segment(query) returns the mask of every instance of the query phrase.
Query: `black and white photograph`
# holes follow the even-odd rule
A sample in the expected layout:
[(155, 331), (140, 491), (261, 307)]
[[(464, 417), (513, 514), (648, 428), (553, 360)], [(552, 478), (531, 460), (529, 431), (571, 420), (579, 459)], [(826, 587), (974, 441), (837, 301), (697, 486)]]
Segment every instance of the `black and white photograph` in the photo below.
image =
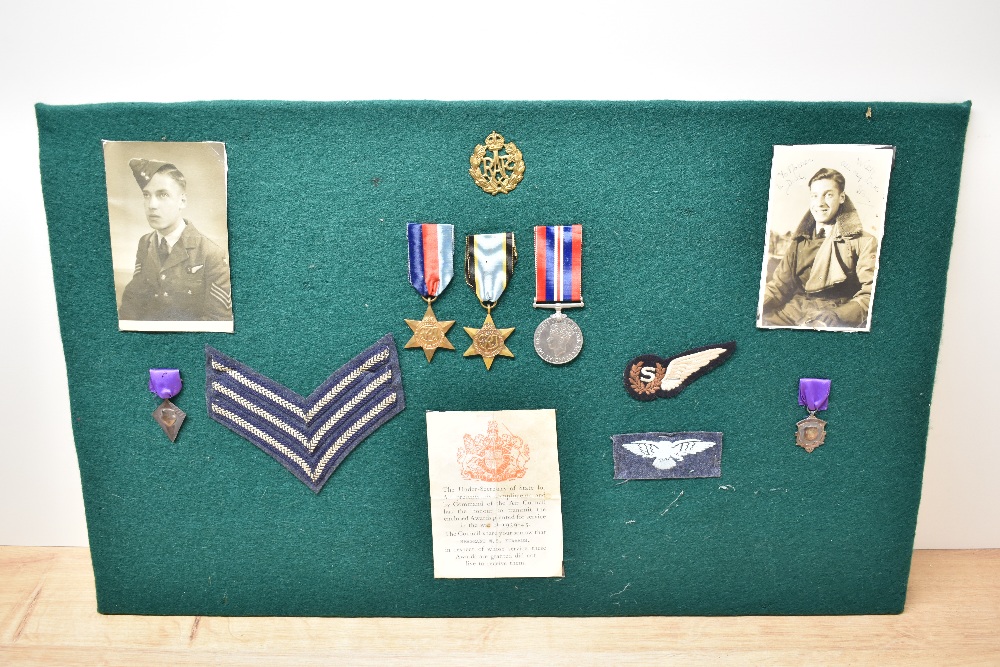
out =
[(758, 328), (787, 328), (838, 331), (871, 331), (872, 307), (879, 264), (879, 253), (885, 228), (885, 214), (894, 150), (892, 146), (864, 145), (779, 145), (774, 147), (757, 320)]
[(227, 216), (227, 166), (225, 144), (218, 142), (133, 142), (103, 141), (104, 150), (113, 264), (120, 331), (174, 331), (233, 332), (232, 293), (229, 262)]

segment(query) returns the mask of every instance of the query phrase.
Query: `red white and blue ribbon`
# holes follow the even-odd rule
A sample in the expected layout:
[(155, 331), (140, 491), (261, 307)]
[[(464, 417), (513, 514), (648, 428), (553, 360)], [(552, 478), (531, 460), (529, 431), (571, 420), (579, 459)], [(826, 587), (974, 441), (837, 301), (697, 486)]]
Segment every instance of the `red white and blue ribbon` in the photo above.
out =
[(407, 229), (409, 260), (409, 279), (411, 284), (424, 299), (433, 299), (443, 292), (453, 277), (454, 229), (451, 224), (407, 223)]
[(536, 288), (535, 305), (546, 304), (582, 303), (582, 224), (563, 226), (535, 226)]

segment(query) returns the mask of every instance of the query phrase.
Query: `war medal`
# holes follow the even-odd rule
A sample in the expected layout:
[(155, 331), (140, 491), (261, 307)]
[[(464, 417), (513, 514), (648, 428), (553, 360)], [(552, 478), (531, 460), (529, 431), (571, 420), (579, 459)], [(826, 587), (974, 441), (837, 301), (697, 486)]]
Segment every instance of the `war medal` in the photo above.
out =
[(174, 442), (186, 416), (185, 412), (172, 403), (169, 399), (175, 396), (181, 391), (182, 384), (179, 369), (149, 369), (149, 378), (148, 389), (164, 401), (152, 414), (154, 420), (159, 424), (170, 441)]
[(485, 138), (485, 145), (479, 143), (470, 157), (469, 174), (477, 185), (490, 195), (510, 193), (524, 177), (525, 165), (521, 152), (513, 142), (505, 142), (504, 137), (495, 131)]
[(799, 382), (799, 404), (806, 407), (810, 415), (797, 423), (796, 438), (796, 444), (810, 453), (824, 443), (826, 434), (825, 429), (827, 422), (816, 417), (814, 412), (826, 410), (828, 405), (831, 383), (830, 379), (801, 378)]
[(515, 357), (505, 344), (505, 340), (514, 332), (514, 328), (499, 329), (495, 326), (491, 313), (512, 276), (517, 259), (517, 254), (513, 233), (475, 235), (466, 237), (465, 270), (466, 282), (474, 290), (482, 305), (488, 312), (482, 328), (463, 327), (473, 342), (463, 356), (482, 356), (488, 371), (497, 356)]
[(427, 310), (421, 320), (404, 320), (414, 333), (404, 348), (422, 348), (429, 363), (437, 349), (455, 349), (445, 335), (456, 321), (438, 321), (433, 311), (431, 304), (449, 284), (453, 276), (454, 230), (451, 224), (407, 223), (409, 277), (410, 283), (427, 303)]
[(539, 324), (534, 333), (534, 346), (537, 353), (544, 361), (553, 364), (565, 364), (576, 358), (582, 349), (583, 341), (582, 331), (574, 321), (562, 313), (562, 309), (583, 307), (581, 288), (582, 256), (582, 224), (566, 226), (535, 226), (536, 291), (534, 307), (554, 309), (555, 313)]

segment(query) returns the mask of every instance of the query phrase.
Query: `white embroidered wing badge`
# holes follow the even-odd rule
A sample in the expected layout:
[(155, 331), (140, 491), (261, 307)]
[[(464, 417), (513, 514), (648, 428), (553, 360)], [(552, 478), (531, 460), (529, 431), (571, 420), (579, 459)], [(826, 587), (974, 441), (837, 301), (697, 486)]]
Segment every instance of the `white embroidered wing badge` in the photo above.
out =
[(692, 439), (685, 439), (672, 442), (668, 441), (661, 441), (641, 440), (633, 442), (623, 443), (623, 447), (629, 451), (640, 456), (653, 459), (653, 466), (662, 470), (672, 469), (688, 455), (704, 451), (716, 445), (715, 442)]

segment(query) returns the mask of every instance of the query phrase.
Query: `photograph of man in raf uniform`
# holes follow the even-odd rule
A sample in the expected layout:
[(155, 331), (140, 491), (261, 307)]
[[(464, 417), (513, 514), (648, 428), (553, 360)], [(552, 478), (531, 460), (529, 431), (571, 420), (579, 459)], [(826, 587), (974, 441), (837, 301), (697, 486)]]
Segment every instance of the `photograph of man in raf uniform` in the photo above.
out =
[[(199, 229), (188, 215), (188, 179), (171, 156), (164, 156), (163, 152), (183, 154), (182, 144), (139, 144), (132, 148), (154, 149), (160, 159), (145, 157), (130, 157), (126, 163), (133, 182), (133, 201), (139, 193), (147, 227), (134, 249), (134, 265), (131, 276), (120, 293), (119, 320), (121, 329), (153, 331), (232, 331), (232, 296), (227, 252), (219, 244)], [(114, 211), (111, 179), (112, 165), (108, 163), (109, 181), (109, 212)], [(200, 208), (218, 215), (219, 207), (217, 203)], [(113, 214), (111, 223), (114, 246), (117, 225)], [(120, 272), (116, 272), (116, 281), (121, 282)], [(106, 160), (108, 146), (118, 142), (106, 142)], [(214, 149), (207, 157), (219, 155)], [(207, 169), (212, 170), (211, 159)]]
[[(808, 207), (793, 229), (783, 234), (776, 232), (770, 224), (771, 211), (769, 206), (769, 244), (765, 255), (757, 325), (764, 328), (778, 327), (844, 330), (869, 330), (871, 303), (878, 266), (879, 238), (865, 229), (859, 210), (847, 193), (847, 177), (839, 170), (825, 165), (815, 170), (813, 162), (821, 163), (825, 156), (818, 155), (812, 160), (796, 160), (797, 170), (784, 172), (786, 191), (808, 189)], [(840, 158), (840, 162), (872, 180), (862, 184), (866, 205), (879, 209), (876, 218), (883, 219), (889, 169), (885, 172), (884, 187), (875, 183), (872, 175), (884, 160), (858, 161)]]

